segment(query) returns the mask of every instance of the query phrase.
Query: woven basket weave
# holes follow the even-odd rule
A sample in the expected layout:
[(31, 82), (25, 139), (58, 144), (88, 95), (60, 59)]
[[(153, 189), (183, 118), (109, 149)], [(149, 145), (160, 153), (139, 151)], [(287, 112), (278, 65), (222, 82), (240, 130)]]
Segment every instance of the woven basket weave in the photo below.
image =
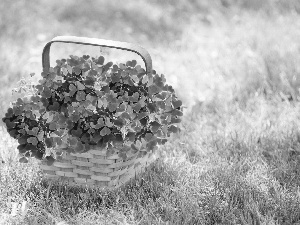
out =
[(47, 165), (46, 161), (42, 161), (41, 168), (47, 178), (58, 180), (69, 185), (75, 185), (94, 186), (111, 189), (117, 188), (121, 186), (137, 176), (140, 173), (156, 159), (155, 154), (151, 152), (140, 158), (137, 159), (138, 153), (128, 156), (126, 160), (124, 160), (118, 156), (118, 152), (117, 148), (115, 154), (107, 157), (106, 154), (106, 150), (94, 149), (85, 153), (71, 154), (67, 153), (63, 155), (63, 159), (55, 161), (52, 166)]

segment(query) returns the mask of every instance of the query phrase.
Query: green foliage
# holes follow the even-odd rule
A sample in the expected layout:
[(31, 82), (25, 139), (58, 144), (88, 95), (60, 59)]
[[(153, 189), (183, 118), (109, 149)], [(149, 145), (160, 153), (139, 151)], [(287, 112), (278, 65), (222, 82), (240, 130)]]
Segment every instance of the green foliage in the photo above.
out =
[(167, 84), (163, 75), (158, 75), (154, 70), (150, 73), (146, 74), (144, 69), (137, 65), (135, 60), (129, 61), (125, 64), (116, 65), (111, 62), (104, 64), (104, 57), (95, 58), (86, 55), (82, 57), (72, 56), (68, 59), (57, 60), (57, 66), (41, 73), (42, 77), (38, 85), (29, 85), (32, 95), (17, 99), (7, 111), (3, 120), (10, 135), (19, 141), (18, 150), (24, 156), (19, 160), (26, 163), (28, 157), (35, 157), (39, 159), (46, 158), (50, 164), (54, 162), (52, 154), (48, 149), (62, 148), (67, 151), (81, 153), (96, 147), (111, 149), (115, 144), (120, 142), (124, 145), (120, 155), (126, 159), (126, 154), (130, 151), (138, 152), (141, 157), (148, 151), (154, 151), (156, 146), (164, 144), (171, 133), (179, 132), (178, 124), (182, 115), (182, 103), (176, 96), (173, 88)]

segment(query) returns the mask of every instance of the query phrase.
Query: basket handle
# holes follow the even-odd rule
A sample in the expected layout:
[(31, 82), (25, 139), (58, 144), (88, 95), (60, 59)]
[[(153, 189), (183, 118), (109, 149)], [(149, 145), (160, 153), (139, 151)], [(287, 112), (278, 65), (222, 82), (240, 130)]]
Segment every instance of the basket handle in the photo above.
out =
[(93, 38), (82, 37), (72, 36), (57, 36), (45, 45), (42, 55), (42, 62), (43, 70), (46, 71), (50, 68), (50, 48), (52, 43), (57, 42), (70, 43), (86, 45), (98, 46), (105, 47), (114, 48), (129, 51), (136, 53), (142, 58), (145, 64), (146, 69), (146, 73), (151, 73), (152, 71), (152, 60), (150, 54), (143, 48), (138, 45), (130, 43), (108, 40)]

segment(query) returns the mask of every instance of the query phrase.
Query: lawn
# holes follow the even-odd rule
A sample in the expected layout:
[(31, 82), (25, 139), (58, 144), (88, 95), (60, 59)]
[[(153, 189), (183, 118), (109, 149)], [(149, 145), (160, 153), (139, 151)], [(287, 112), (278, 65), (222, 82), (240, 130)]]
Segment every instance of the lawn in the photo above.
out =
[[(100, 1), (16, 0), (13, 4), (8, 0), (2, 0), (0, 4), (0, 116), (3, 116), (11, 101), (18, 97), (11, 92), (21, 78), (28, 79), (30, 73), (41, 74), (41, 53), (46, 42), (58, 35), (72, 35), (92, 37), (138, 43), (147, 49), (152, 56), (154, 69), (159, 73), (165, 74), (168, 83), (172, 85), (185, 106), (181, 133), (173, 136), (158, 152), (159, 159), (138, 178), (120, 189), (112, 191), (78, 188), (46, 182), (39, 170), (38, 161), (32, 160), (27, 164), (17, 163), (17, 142), (11, 139), (0, 122), (0, 156), (5, 162), (0, 165), (0, 224), (202, 224), (300, 224), (300, 114), (300, 3), (296, 0), (251, 0), (206, 0), (150, 1)], [(58, 44), (51, 49), (52, 63), (71, 54), (101, 54), (120, 62), (131, 55), (124, 55), (101, 48), (83, 48), (76, 46)], [(28, 206), (23, 214), (11, 215), (14, 205), (26, 201)]]

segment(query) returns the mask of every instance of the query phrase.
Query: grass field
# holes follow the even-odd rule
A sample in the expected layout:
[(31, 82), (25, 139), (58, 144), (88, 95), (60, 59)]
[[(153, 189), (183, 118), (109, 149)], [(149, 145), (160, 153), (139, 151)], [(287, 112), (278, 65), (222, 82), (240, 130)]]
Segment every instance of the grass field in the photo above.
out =
[[(119, 190), (103, 192), (95, 189), (78, 189), (65, 186), (53, 185), (43, 181), (36, 160), (24, 165), (17, 163), (16, 142), (11, 139), (0, 123), (0, 157), (7, 163), (0, 165), (0, 224), (193, 224), (300, 224), (300, 85), (300, 2), (296, 0), (250, 0), (197, 0), (135, 1), (100, 1), (16, 0), (13, 4), (8, 0), (0, 0), (0, 116), (4, 115), (10, 101), (16, 99), (10, 92), (17, 85), (17, 81), (33, 72), (39, 75), (41, 71), (41, 52), (46, 42), (58, 35), (77, 35), (138, 43), (148, 49), (152, 57), (155, 70), (166, 75), (167, 82), (172, 84), (185, 106), (182, 132), (174, 137), (158, 151), (159, 159), (138, 179)], [(73, 46), (58, 46), (53, 46), (51, 54), (53, 60), (64, 57), (71, 52), (79, 53), (92, 51), (96, 54), (105, 54), (108, 58), (120, 55), (105, 49), (84, 49)], [(14, 203), (28, 202), (27, 210), (15, 216), (11, 214)]]

